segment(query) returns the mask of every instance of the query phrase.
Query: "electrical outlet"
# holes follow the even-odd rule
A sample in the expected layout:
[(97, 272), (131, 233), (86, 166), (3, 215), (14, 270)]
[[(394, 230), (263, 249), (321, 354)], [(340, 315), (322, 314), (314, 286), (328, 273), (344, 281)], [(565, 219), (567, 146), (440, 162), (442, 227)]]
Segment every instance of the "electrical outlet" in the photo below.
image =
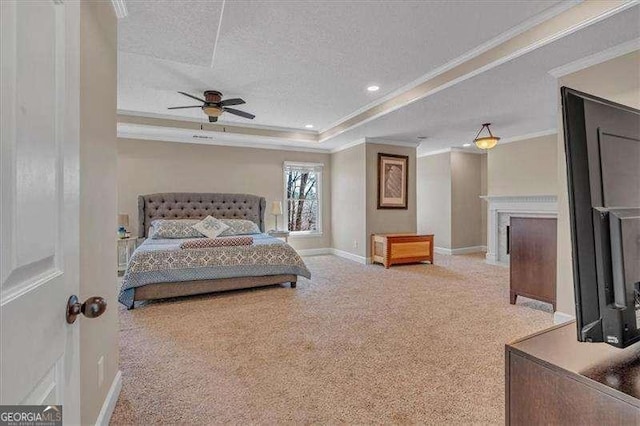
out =
[(355, 240), (353, 242), (353, 248), (356, 249), (358, 248), (358, 242), (359, 241)]
[(98, 387), (101, 387), (103, 383), (104, 379), (104, 356), (101, 356), (98, 361)]

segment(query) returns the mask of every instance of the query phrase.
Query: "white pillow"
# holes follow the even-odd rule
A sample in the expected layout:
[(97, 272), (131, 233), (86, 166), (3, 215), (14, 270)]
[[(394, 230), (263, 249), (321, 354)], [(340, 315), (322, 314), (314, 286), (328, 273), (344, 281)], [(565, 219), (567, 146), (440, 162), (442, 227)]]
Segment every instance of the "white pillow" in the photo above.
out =
[(218, 219), (211, 216), (207, 216), (201, 221), (191, 226), (202, 234), (209, 238), (216, 238), (226, 230), (230, 227)]

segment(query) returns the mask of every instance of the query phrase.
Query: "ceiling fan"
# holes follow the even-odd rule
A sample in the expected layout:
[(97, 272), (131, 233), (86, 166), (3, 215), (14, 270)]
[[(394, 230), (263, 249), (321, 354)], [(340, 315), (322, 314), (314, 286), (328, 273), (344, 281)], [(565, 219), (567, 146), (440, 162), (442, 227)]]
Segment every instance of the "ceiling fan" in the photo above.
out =
[(202, 105), (170, 107), (167, 109), (201, 108), (204, 113), (209, 117), (209, 122), (216, 122), (218, 118), (224, 111), (248, 119), (254, 119), (255, 115), (239, 110), (232, 108), (228, 108), (228, 106), (245, 104), (244, 99), (237, 98), (222, 100), (222, 93), (214, 90), (208, 90), (203, 93), (204, 99), (199, 98), (190, 94), (183, 92), (177, 92), (198, 101), (202, 102)]

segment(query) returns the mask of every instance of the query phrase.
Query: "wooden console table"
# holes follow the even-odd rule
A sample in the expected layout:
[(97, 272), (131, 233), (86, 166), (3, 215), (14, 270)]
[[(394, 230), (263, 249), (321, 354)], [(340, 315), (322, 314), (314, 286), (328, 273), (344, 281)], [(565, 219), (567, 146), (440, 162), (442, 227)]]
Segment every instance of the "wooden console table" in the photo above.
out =
[(582, 343), (577, 341), (575, 321), (548, 329), (505, 346), (505, 357), (506, 377), (506, 425), (640, 425), (640, 342), (622, 350), (603, 343)]
[(382, 263), (387, 268), (394, 264), (416, 263), (426, 261), (433, 263), (433, 235), (397, 234), (372, 234), (371, 239), (372, 263)]

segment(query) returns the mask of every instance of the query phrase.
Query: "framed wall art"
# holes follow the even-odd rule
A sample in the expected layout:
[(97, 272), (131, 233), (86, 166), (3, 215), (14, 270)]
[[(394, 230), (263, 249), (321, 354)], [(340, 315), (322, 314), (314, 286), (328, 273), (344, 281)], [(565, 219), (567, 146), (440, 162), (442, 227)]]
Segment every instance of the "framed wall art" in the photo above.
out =
[(407, 201), (408, 193), (408, 156), (378, 153), (378, 200), (377, 209), (408, 209)]

